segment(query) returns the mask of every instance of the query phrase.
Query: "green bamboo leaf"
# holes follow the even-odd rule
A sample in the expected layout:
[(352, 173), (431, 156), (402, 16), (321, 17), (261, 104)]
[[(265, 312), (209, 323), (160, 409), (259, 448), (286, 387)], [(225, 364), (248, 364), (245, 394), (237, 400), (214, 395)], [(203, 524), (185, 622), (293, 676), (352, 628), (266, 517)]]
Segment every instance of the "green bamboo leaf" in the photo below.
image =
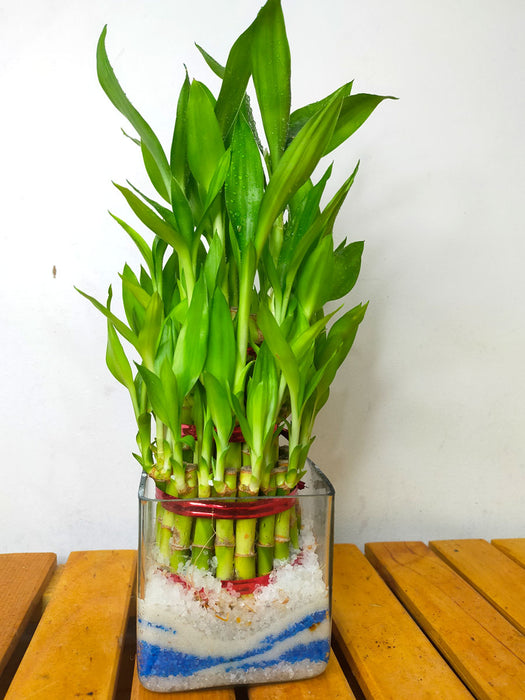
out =
[(149, 150), (143, 141), (140, 142), (142, 156), (146, 171), (153, 186), (158, 193), (166, 202), (170, 203), (170, 193), (166, 186), (164, 175), (160, 170), (157, 163)]
[(153, 261), (150, 247), (141, 235), (125, 222), (121, 219), (110, 212), (109, 212), (113, 219), (123, 228), (133, 241), (142, 255), (151, 273), (153, 269)]
[(290, 293), (297, 273), (306, 255), (311, 248), (316, 245), (320, 237), (330, 234), (337, 215), (355, 179), (358, 169), (359, 163), (350, 176), (343, 184), (333, 197), (320, 215), (316, 217), (307, 232), (300, 238), (288, 263), (286, 274), (286, 294)]
[(202, 372), (206, 358), (208, 340), (209, 322), (208, 296), (204, 276), (201, 275), (195, 285), (186, 318), (180, 332), (175, 349), (173, 360), (173, 369), (178, 380), (180, 395), (184, 398), (191, 390)]
[(302, 238), (314, 223), (316, 218), (320, 216), (320, 202), (327, 182), (332, 172), (332, 166), (331, 164), (317, 184), (312, 186), (306, 194), (301, 205), (297, 207), (295, 214), (288, 226), (285, 233), (278, 263), (278, 268), (281, 280), (286, 276), (286, 273), (295, 258), (295, 252)]
[(186, 72), (185, 78), (178, 99), (175, 124), (170, 153), (170, 162), (171, 172), (182, 188), (185, 188), (189, 173), (189, 169), (187, 161), (187, 105), (189, 96), (190, 84), (188, 73)]
[(146, 387), (149, 402), (156, 417), (163, 423), (171, 429), (173, 428), (172, 414), (170, 412), (162, 381), (155, 373), (144, 366), (136, 363), (137, 369)]
[(210, 325), (208, 347), (208, 352), (206, 360), (206, 370), (224, 384), (230, 386), (233, 382), (236, 358), (236, 346), (234, 328), (230, 308), (222, 291), (218, 286), (214, 292), (211, 305), (210, 316)]
[(257, 317), (257, 323), (264, 336), (264, 340), (268, 345), (282, 371), (289, 388), (290, 393), (299, 402), (301, 390), (301, 380), (298, 362), (289, 344), (278, 325), (276, 320), (264, 303), (261, 303), (258, 310)]
[(254, 26), (253, 37), (251, 45), (251, 56), (253, 79), (265, 132), (269, 147), (273, 169), (275, 170), (285, 147), (291, 104), (290, 73), (290, 53), (280, 0), (269, 0), (260, 11)]
[(178, 325), (176, 321), (171, 317), (167, 317), (162, 326), (160, 337), (157, 347), (153, 368), (152, 368), (160, 377), (160, 370), (165, 361), (169, 361), (170, 365), (172, 361), (177, 337), (177, 333), (176, 329)]
[(353, 81), (347, 83), (340, 88), (324, 98), (320, 100), (293, 111), (290, 117), (287, 138), (287, 147), (306, 123), (312, 117), (328, 104), (334, 98), (336, 94), (340, 93), (342, 97), (346, 98), (350, 95), (353, 85)]
[(194, 240), (194, 228), (193, 213), (184, 193), (176, 179), (172, 176), (171, 185), (171, 194), (173, 213), (175, 218), (178, 231), (183, 237), (186, 242), (187, 247), (191, 250)]
[(234, 426), (229, 394), (227, 388), (213, 375), (206, 371), (203, 371), (203, 383), (205, 387), (208, 406), (219, 440), (219, 444), (223, 447), (227, 445)]
[(151, 295), (140, 285), (135, 275), (129, 266), (130, 265), (125, 264), (123, 272), (120, 275), (124, 289), (128, 289), (141, 306), (142, 308), (146, 309), (151, 299)]
[(253, 436), (251, 426), (246, 417), (238, 397), (231, 393), (230, 394), (230, 403), (234, 416), (240, 427), (245, 441), (249, 446), (253, 445)]
[(336, 94), (335, 98), (324, 108), (307, 122), (285, 152), (270, 179), (261, 203), (256, 238), (256, 249), (259, 257), (276, 218), (283, 210), (292, 197), (299, 188), (310, 176), (318, 163), (333, 132), (343, 99)]
[(231, 162), (229, 171), (225, 181), (225, 195), (228, 212), (241, 252), (245, 250), (249, 242), (254, 241), (260, 203), (264, 190), (264, 175), (260, 153), (249, 125), (242, 115), (238, 116), (233, 131), (231, 145)]
[(279, 380), (275, 362), (268, 344), (263, 343), (260, 348), (254, 365), (253, 374), (247, 384), (246, 417), (252, 428), (252, 446), (258, 455), (261, 455), (266, 441), (274, 429), (278, 407)]
[(225, 68), (198, 44), (194, 44), (203, 57), (209, 68), (220, 78), (224, 78)]
[[(223, 138), (227, 137), (234, 123), (243, 102), (251, 71), (251, 47), (253, 39), (253, 27), (257, 19), (237, 39), (230, 50), (222, 78), (222, 83), (215, 107), (215, 112)], [(216, 62), (210, 63), (208, 54), (199, 49), (210, 67), (216, 72), (221, 67)]]
[(138, 349), (138, 339), (134, 332), (107, 308), (96, 299), (76, 287), (75, 288), (80, 294), (91, 302), (95, 308), (103, 314), (113, 325), (120, 334), (123, 337), (132, 345)]
[(218, 162), (217, 167), (211, 180), (204, 204), (204, 211), (203, 218), (208, 214), (211, 206), (222, 189), (230, 167), (231, 157), (231, 150), (228, 148)]
[(180, 414), (182, 405), (182, 401), (179, 392), (177, 380), (168, 358), (166, 358), (161, 365), (160, 374), (160, 378), (163, 388), (165, 404), (170, 420), (169, 425), (175, 440), (179, 439), (181, 434), (180, 425)]
[(328, 154), (352, 135), (368, 118), (379, 104), (386, 99), (398, 99), (390, 96), (382, 96), (366, 94), (358, 94), (345, 97), (333, 135), (323, 155)]
[(364, 318), (368, 304), (360, 304), (344, 314), (331, 328), (324, 343), (316, 354), (315, 363), (317, 368), (327, 367), (316, 390), (321, 397), (329, 388), (339, 367), (347, 356), (353, 344), (360, 324)]
[(217, 285), (217, 279), (220, 267), (223, 262), (224, 252), (224, 244), (219, 234), (215, 232), (210, 244), (204, 265), (204, 272), (208, 289), (213, 290)]
[(327, 295), (326, 289), (330, 285), (333, 269), (333, 244), (331, 236), (326, 236), (318, 244), (305, 261), (298, 277), (295, 292), (298, 300), (307, 319), (310, 320), (313, 314), (322, 306), (323, 300)]
[(305, 328), (293, 338), (290, 344), (291, 348), (299, 363), (301, 363), (304, 358), (306, 352), (313, 347), (316, 340), (333, 316), (337, 313), (338, 309), (337, 309), (323, 317), (311, 325), (307, 323)]
[(131, 367), (117, 334), (111, 322), (108, 320), (107, 326), (108, 332), (108, 338), (106, 352), (106, 363), (112, 375), (122, 384), (127, 388), (131, 395), (135, 406), (136, 402), (135, 387)]
[(191, 171), (201, 187), (207, 192), (220, 159), (223, 155), (225, 150), (222, 138), (221, 129), (205, 86), (201, 83), (195, 80), (191, 82), (187, 108), (187, 156)]
[(334, 263), (331, 283), (327, 289), (328, 294), (324, 302), (341, 298), (351, 291), (357, 281), (360, 272), (362, 255), (364, 247), (364, 242), (354, 242), (345, 246), (341, 246), (334, 251)]
[(180, 291), (177, 285), (178, 272), (179, 268), (179, 262), (177, 254), (174, 250), (161, 271), (161, 281), (162, 295), (164, 303), (164, 310), (165, 316), (169, 315), (174, 307), (180, 302)]
[(133, 193), (129, 189), (116, 184), (115, 185), (124, 196), (129, 205), (139, 220), (164, 241), (173, 247), (179, 254), (183, 251), (187, 251), (187, 245), (183, 236), (165, 221), (157, 215)]
[(151, 297), (145, 312), (144, 322), (138, 337), (137, 348), (147, 368), (153, 368), (157, 347), (160, 340), (163, 320), (163, 303), (159, 294), (155, 291)]
[(171, 173), (166, 156), (158, 139), (149, 125), (133, 106), (125, 94), (115, 75), (108, 58), (105, 45), (105, 40), (107, 32), (107, 26), (105, 26), (100, 36), (97, 47), (97, 74), (101, 86), (112, 103), (131, 124), (137, 132), (156, 165), (165, 185), (166, 191), (169, 191), (169, 185), (171, 177)]
[(145, 311), (150, 299), (150, 294), (147, 293), (139, 283), (134, 273), (128, 265), (125, 265), (123, 272), (121, 276), (122, 282), (122, 298), (125, 314), (129, 325), (138, 336), (144, 322)]

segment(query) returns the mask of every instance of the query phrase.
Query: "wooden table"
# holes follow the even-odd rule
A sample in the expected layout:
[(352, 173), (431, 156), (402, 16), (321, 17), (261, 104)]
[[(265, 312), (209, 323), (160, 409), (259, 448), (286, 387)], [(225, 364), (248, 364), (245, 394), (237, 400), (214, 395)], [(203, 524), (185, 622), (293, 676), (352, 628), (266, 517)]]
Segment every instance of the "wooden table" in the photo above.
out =
[(67, 700), (75, 698), (132, 698), (136, 700), (170, 699), (249, 700), (360, 698), (415, 700), (423, 699), (500, 698), (525, 699), (525, 539), (458, 541), (372, 543), (366, 546), (364, 555), (355, 545), (336, 544), (334, 560), (333, 617), (334, 623), (332, 653), (327, 670), (315, 679), (281, 684), (158, 695), (145, 690), (138, 684), (134, 667), (134, 587), (137, 555), (133, 550), (72, 552), (65, 566), (57, 568), (55, 554), (0, 554), (0, 696), (10, 700)]

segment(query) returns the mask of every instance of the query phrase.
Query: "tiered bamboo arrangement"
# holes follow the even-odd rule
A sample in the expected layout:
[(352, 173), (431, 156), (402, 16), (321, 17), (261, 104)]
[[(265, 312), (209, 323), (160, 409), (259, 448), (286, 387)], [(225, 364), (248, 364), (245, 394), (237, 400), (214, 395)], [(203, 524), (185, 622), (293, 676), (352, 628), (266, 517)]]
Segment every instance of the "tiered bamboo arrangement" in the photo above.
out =
[[(198, 46), (207, 65), (222, 80), (218, 96), (186, 74), (178, 101), (169, 159), (154, 132), (127, 98), (112, 69), (105, 49), (106, 27), (101, 34), (97, 51), (98, 80), (110, 100), (131, 124), (155, 195), (151, 197), (132, 186), (116, 185), (147, 234), (147, 238), (117, 216), (113, 217), (137, 246), (144, 262), (136, 273), (126, 263), (121, 274), (125, 322), (111, 311), (111, 286), (106, 305), (82, 292), (107, 319), (108, 337), (106, 360), (112, 375), (129, 390), (138, 429), (136, 459), (163, 492), (178, 499), (289, 495), (301, 478), (310, 446), (315, 417), (328, 398), (330, 385), (352, 344), (367, 307), (361, 303), (334, 319), (339, 310), (326, 313), (324, 304), (343, 297), (353, 288), (359, 274), (363, 242), (344, 242), (334, 247), (333, 224), (354, 180), (357, 166), (324, 207), (321, 202), (332, 169), (331, 164), (315, 183), (312, 178), (319, 162), (356, 131), (385, 97), (352, 93), (352, 81), (320, 100), (291, 112), (290, 53), (280, 0), (268, 0), (248, 29), (234, 42), (224, 67)], [(220, 580), (245, 579), (270, 572), (275, 559), (286, 559), (298, 536), (293, 509), (258, 519), (220, 520), (176, 514), (159, 506), (157, 536), (159, 548), (175, 572), (188, 561), (213, 572)], [(255, 124), (246, 88), (252, 79), (267, 145), (263, 146)], [(279, 455), (279, 438), (284, 429), (288, 434), (288, 451)], [(129, 361), (122, 338), (135, 361)]]

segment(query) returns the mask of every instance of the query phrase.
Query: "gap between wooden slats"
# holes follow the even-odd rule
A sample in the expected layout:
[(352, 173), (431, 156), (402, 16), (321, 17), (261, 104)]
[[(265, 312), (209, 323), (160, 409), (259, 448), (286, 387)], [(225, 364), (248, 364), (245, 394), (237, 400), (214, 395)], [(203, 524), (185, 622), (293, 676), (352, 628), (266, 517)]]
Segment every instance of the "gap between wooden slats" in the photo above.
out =
[(0, 554), (0, 674), (2, 673), (8, 661), (31, 618), (38, 615), (41, 598), (56, 566), (56, 553), (14, 553), (12, 554)]
[(463, 540), (452, 540), (434, 541), (429, 543), (430, 548), (440, 556), (458, 573), (464, 578), (513, 624), (525, 634), (525, 569), (513, 561), (502, 552), (483, 539), (465, 539)]
[(62, 698), (92, 696), (104, 700), (113, 698), (117, 677), (117, 672), (128, 618), (130, 598), (134, 583), (136, 567), (136, 552), (131, 550), (72, 552), (57, 584), (56, 589), (45, 611), (6, 696), (6, 700), (19, 700), (24, 697), (33, 700), (55, 700)]
[(501, 615), (478, 593), (433, 552), (420, 542), (368, 543), (365, 551), (370, 560), (415, 619), (436, 645), (479, 700), (490, 700), (499, 697), (509, 700), (523, 700), (525, 696), (525, 637)]
[(493, 539), (491, 543), (514, 561), (523, 567), (525, 567), (525, 538), (511, 538), (509, 539)]
[(428, 698), (454, 700), (473, 698), (469, 692), (418, 627), (356, 546), (339, 544), (334, 548), (333, 609), (334, 633), (365, 696), (374, 700), (386, 698)]

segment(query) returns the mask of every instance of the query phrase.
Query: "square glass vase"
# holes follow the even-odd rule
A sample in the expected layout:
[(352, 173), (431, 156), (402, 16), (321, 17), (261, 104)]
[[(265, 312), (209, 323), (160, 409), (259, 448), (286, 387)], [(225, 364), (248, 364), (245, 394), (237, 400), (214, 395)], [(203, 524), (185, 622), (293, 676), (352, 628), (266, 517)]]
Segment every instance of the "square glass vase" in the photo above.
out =
[[(139, 680), (147, 689), (159, 692), (171, 692), (218, 686), (278, 682), (318, 676), (326, 667), (330, 652), (334, 490), (326, 476), (309, 460), (300, 487), (287, 496), (262, 496), (246, 499), (173, 499), (160, 492), (151, 478), (142, 474), (139, 491), (139, 553), (137, 615), (137, 663)], [(189, 519), (195, 533), (198, 521), (212, 532), (207, 568), (191, 564), (191, 557), (175, 571), (166, 552), (167, 531), (161, 515), (166, 512)], [(213, 547), (217, 541), (217, 529), (226, 527), (238, 538), (252, 532), (251, 556), (256, 575), (252, 578), (221, 580), (216, 578), (217, 554)], [(268, 532), (276, 534), (277, 548), (268, 543)], [(259, 557), (265, 562), (262, 576), (256, 562)], [(235, 554), (235, 547), (230, 555), (234, 560), (247, 554)], [(288, 556), (276, 560), (274, 553), (281, 555), (288, 550)], [(177, 547), (171, 536), (167, 547)], [(237, 551), (245, 551), (238, 542)]]

